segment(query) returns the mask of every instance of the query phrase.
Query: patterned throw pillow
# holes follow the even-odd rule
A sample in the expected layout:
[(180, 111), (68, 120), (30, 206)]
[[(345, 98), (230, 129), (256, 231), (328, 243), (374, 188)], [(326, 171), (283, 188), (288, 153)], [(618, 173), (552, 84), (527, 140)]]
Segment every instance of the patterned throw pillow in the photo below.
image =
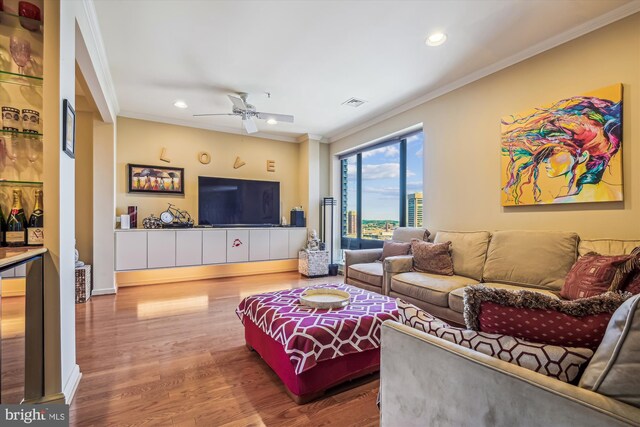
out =
[(630, 293), (635, 295), (640, 293), (640, 247), (637, 247), (631, 252), (632, 258), (625, 262), (618, 270), (614, 279), (614, 282), (620, 282), (619, 287), (621, 291)]
[(384, 261), (387, 257), (396, 256), (408, 255), (411, 249), (411, 243), (405, 242), (397, 242), (390, 240), (388, 240), (383, 242), (383, 249), (381, 257), (380, 256), (379, 261)]
[(571, 301), (562, 300), (533, 291), (489, 288), (482, 285), (474, 285), (464, 289), (464, 313), (466, 326), (470, 329), (490, 333), (505, 334), (538, 343), (574, 347), (584, 347), (596, 350), (605, 334), (609, 320), (615, 311), (630, 295), (610, 292), (592, 297)]
[(437, 243), (424, 242), (417, 239), (411, 239), (411, 249), (413, 256), (413, 268), (415, 271), (429, 273), (444, 275), (454, 275), (452, 257), (451, 259), (450, 248), (451, 242)]
[(569, 272), (561, 289), (560, 294), (563, 298), (571, 300), (590, 297), (601, 294), (608, 291), (617, 291), (620, 284), (627, 277), (622, 277), (617, 273), (621, 266), (634, 257), (633, 255), (604, 256), (596, 253), (588, 253), (578, 259)]
[(582, 365), (589, 361), (593, 354), (592, 350), (584, 348), (574, 348), (532, 343), (506, 335), (485, 333), (453, 327), (411, 304), (398, 299), (398, 308), (401, 322), (414, 328), (462, 346), (557, 379), (564, 382), (573, 382), (578, 376)]

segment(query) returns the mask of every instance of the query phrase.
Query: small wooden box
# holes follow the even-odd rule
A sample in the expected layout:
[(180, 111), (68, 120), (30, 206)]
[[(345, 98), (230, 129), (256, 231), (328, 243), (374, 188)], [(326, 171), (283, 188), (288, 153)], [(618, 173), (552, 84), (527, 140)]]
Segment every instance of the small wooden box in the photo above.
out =
[(91, 265), (85, 265), (81, 267), (76, 267), (75, 272), (75, 284), (76, 294), (75, 300), (76, 304), (85, 302), (90, 299), (91, 295)]
[(298, 272), (308, 277), (328, 276), (329, 251), (309, 251), (303, 250), (299, 252), (299, 265)]

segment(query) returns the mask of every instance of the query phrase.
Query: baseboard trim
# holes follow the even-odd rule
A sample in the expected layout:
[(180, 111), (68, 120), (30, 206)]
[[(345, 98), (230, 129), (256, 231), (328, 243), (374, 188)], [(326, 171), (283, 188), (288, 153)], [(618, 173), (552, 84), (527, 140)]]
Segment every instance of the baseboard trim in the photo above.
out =
[(58, 393), (50, 395), (44, 396), (38, 399), (32, 399), (28, 400), (24, 399), (20, 404), (65, 404), (65, 397), (63, 393)]
[(100, 289), (96, 289), (92, 290), (91, 295), (94, 296), (105, 295), (116, 294), (117, 292), (116, 288), (114, 287), (115, 288)]
[(69, 404), (71, 403), (74, 397), (82, 377), (82, 374), (80, 370), (79, 365), (75, 364), (73, 369), (63, 389), (64, 403)]

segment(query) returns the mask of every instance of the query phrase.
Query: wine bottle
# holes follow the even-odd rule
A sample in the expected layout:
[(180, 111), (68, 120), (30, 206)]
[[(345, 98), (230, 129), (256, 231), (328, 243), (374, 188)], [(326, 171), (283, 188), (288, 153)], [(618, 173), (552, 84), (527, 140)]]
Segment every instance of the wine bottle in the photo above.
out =
[(6, 226), (7, 226), (1, 206), (0, 207), (0, 246), (5, 246), (5, 238)]
[(32, 246), (40, 246), (44, 244), (44, 222), (43, 199), (43, 194), (42, 190), (38, 189), (35, 192), (35, 204), (34, 209), (29, 219), (27, 231), (27, 245)]
[(21, 203), (22, 191), (19, 189), (13, 189), (13, 205), (7, 220), (7, 230), (5, 233), (5, 241), (7, 246), (24, 246), (26, 243), (26, 236), (27, 220)]

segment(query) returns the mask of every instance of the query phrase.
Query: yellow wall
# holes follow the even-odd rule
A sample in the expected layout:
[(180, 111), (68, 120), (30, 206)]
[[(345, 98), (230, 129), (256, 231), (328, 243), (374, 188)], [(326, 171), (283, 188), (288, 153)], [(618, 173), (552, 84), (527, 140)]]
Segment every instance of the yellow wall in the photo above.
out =
[[(116, 178), (116, 215), (126, 213), (128, 205), (137, 205), (139, 228), (143, 218), (153, 213), (157, 216), (167, 208), (167, 203), (173, 203), (178, 207), (188, 211), (197, 222), (198, 213), (198, 176), (209, 176), (233, 178), (276, 181), (280, 182), (281, 212), (288, 217), (288, 212), (293, 206), (300, 205), (299, 194), (299, 144), (160, 123), (119, 117), (117, 125)], [(185, 196), (136, 194), (127, 192), (127, 163), (132, 163), (185, 168)], [(211, 154), (211, 161), (207, 166), (198, 162), (198, 154), (205, 151)], [(276, 172), (266, 172), (266, 160), (276, 160)], [(163, 147), (167, 149), (166, 156), (171, 159), (171, 164), (158, 160)], [(235, 170), (233, 165), (238, 155), (247, 165)]]
[(76, 111), (76, 148), (75, 152), (76, 166), (75, 210), (76, 248), (79, 252), (81, 260), (88, 264), (93, 264), (93, 146), (93, 113), (82, 111)]
[[(573, 230), (586, 237), (640, 238), (640, 150), (640, 14), (636, 14), (449, 93), (333, 143), (330, 150), (333, 155), (417, 123), (423, 123), (425, 135), (424, 210), (425, 225), (432, 230), (525, 229)], [(623, 83), (623, 140), (624, 202), (612, 203), (559, 205), (502, 208), (500, 201), (500, 117), (620, 82)], [(333, 158), (332, 191), (339, 195), (339, 177), (336, 162)]]

